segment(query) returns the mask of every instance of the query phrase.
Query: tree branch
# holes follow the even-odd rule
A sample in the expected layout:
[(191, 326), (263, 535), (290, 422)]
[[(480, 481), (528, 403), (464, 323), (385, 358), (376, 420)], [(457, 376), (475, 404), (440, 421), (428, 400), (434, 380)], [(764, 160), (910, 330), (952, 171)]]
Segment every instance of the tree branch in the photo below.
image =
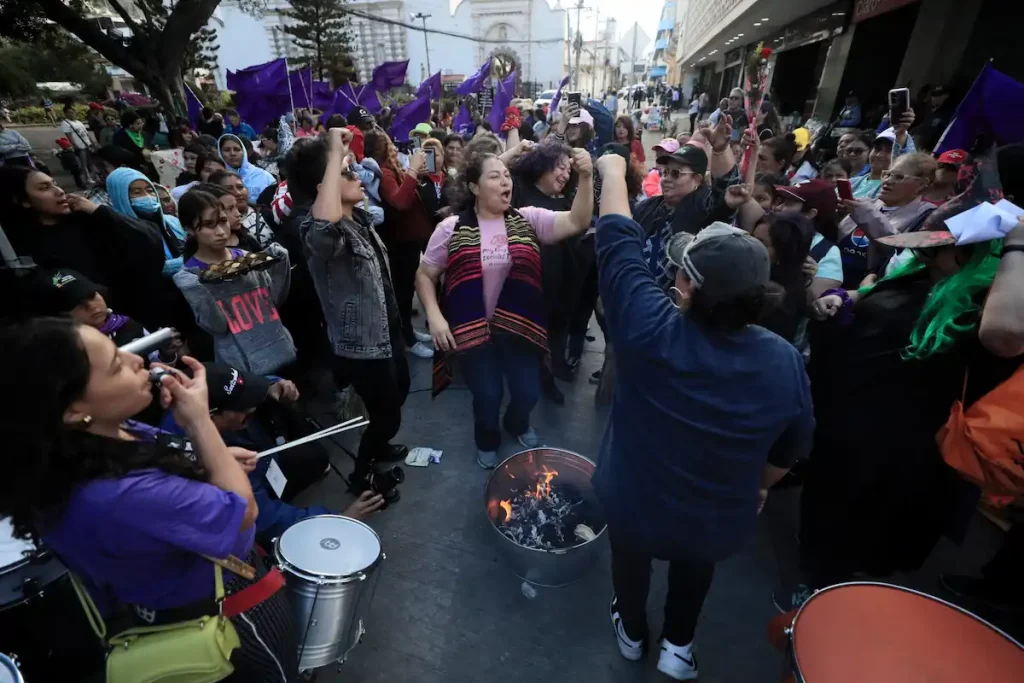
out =
[(167, 22), (157, 41), (156, 52), (162, 62), (180, 64), (191, 36), (205, 25), (219, 4), (221, 0), (180, 0), (173, 8), (168, 17)]
[(101, 30), (96, 22), (87, 19), (60, 0), (36, 0), (37, 4), (46, 16), (82, 41), (86, 45), (100, 53), (112, 63), (138, 76), (146, 70), (145, 63), (117, 40), (113, 39)]
[(111, 6), (125, 22), (134, 37), (140, 34), (140, 28), (124, 7), (120, 4), (119, 0), (107, 0), (107, 4)]

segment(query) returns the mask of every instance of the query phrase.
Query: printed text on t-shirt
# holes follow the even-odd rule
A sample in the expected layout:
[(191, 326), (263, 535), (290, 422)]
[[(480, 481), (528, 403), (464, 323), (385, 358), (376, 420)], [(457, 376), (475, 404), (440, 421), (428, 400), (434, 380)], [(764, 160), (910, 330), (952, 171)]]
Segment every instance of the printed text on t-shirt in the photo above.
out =
[(257, 324), (262, 325), (268, 322), (279, 320), (279, 315), (266, 288), (261, 287), (251, 291), (236, 295), (226, 300), (217, 300), (216, 303), (227, 321), (230, 332), (234, 334), (250, 330)]

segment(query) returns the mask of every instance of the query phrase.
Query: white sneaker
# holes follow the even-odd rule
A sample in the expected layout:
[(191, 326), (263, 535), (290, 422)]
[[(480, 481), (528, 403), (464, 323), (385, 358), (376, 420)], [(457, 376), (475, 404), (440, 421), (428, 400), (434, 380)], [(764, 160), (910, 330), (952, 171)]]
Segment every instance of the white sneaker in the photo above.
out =
[(422, 342), (426, 344), (432, 344), (433, 340), (432, 336), (428, 332), (417, 329), (414, 329), (414, 336), (418, 342)]
[(661, 647), (657, 669), (675, 680), (683, 681), (696, 679), (698, 675), (696, 658), (692, 651), (692, 643), (682, 646), (675, 645), (662, 638)]
[(642, 659), (643, 655), (643, 641), (632, 641), (626, 634), (622, 622), (620, 614), (617, 607), (617, 599), (613, 595), (609, 608), (609, 612), (613, 627), (616, 637), (616, 641), (621, 654), (626, 659), (632, 661), (638, 661)]
[(525, 432), (517, 436), (518, 442), (524, 447), (530, 449), (542, 447), (544, 445), (535, 430), (531, 427)]
[(434, 351), (433, 347), (421, 341), (417, 341), (413, 346), (409, 347), (409, 352), (420, 358), (427, 359), (431, 359), (434, 355)]

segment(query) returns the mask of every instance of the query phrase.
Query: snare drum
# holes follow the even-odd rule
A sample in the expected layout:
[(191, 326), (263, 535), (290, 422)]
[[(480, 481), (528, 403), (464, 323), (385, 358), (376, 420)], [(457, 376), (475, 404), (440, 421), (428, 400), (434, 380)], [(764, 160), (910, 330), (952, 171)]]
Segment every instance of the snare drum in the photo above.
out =
[(299, 643), (299, 668), (304, 671), (344, 660), (349, 652), (359, 641), (363, 632), (363, 617), (370, 606), (378, 577), (377, 569), (385, 558), (378, 535), (364, 523), (340, 515), (321, 515), (305, 519), (288, 528), (275, 542), (275, 559), (286, 577), (286, 589), (290, 597)]
[(1024, 648), (1006, 634), (967, 611), (928, 595), (898, 586), (879, 583), (856, 582), (835, 585), (817, 592), (798, 610), (790, 628), (790, 651), (792, 670), (800, 683), (902, 683), (925, 681), (929, 683), (961, 683), (965, 681), (982, 681), (986, 683), (1018, 683), (1024, 679)]
[(24, 683), (24, 680), (20, 672), (16, 662), (4, 654), (0, 654), (0, 683)]
[[(15, 538), (9, 519), (0, 519), (0, 652), (15, 656), (21, 671), (32, 683), (36, 681), (77, 680), (102, 668), (106, 651), (90, 627), (69, 579), (67, 569), (51, 554), (35, 547), (32, 543)], [(6, 683), (4, 666), (0, 664), (0, 682)], [(69, 672), (75, 672), (76, 678), (69, 678)]]

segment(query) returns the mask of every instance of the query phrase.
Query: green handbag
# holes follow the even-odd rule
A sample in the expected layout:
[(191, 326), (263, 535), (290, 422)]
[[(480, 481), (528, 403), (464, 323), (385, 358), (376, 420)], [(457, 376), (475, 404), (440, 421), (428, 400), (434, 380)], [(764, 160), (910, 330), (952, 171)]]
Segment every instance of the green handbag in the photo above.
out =
[[(231, 652), (241, 646), (237, 632), (228, 618), (219, 614), (188, 621), (159, 626), (131, 628), (111, 637), (108, 642), (111, 648), (107, 657), (106, 683), (213, 683), (223, 680), (235, 670), (230, 660)], [(100, 640), (106, 640), (106, 626), (93, 601), (77, 577), (71, 573), (72, 582), (92, 627)], [(218, 605), (222, 604), (224, 597), (222, 568), (215, 564), (215, 594)]]

